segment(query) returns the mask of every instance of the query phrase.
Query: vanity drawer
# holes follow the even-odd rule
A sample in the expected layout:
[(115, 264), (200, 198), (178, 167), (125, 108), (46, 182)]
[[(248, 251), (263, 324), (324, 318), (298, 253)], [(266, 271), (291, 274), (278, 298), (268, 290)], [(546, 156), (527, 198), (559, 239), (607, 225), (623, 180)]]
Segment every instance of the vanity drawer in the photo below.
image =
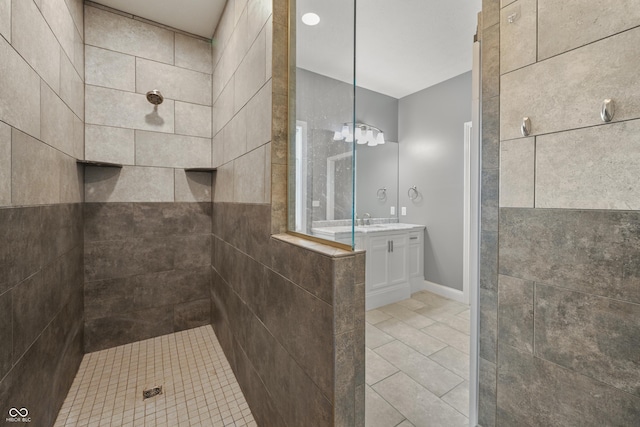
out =
[(408, 243), (409, 245), (416, 244), (420, 244), (423, 242), (424, 236), (424, 232), (422, 231), (415, 231), (417, 232), (413, 232), (409, 233), (409, 238)]

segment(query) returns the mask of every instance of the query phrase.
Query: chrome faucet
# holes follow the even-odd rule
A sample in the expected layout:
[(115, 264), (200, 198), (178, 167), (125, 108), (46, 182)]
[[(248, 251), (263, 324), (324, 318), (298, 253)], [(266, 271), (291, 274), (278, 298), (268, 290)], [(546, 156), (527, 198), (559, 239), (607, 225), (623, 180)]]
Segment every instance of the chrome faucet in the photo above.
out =
[(371, 215), (369, 213), (365, 213), (362, 220), (363, 226), (368, 225), (370, 225), (370, 221)]

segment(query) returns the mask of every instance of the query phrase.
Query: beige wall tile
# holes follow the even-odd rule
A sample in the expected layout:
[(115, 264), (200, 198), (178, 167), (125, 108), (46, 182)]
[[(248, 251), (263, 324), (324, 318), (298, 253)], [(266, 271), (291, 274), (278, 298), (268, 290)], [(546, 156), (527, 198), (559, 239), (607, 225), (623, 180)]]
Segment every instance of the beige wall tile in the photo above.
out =
[(595, 5), (591, 0), (567, 0), (559, 2), (554, 0), (538, 0), (539, 18), (538, 22), (539, 58), (541, 60), (631, 28), (640, 25), (640, 0), (621, 0), (602, 2)]
[(187, 172), (182, 169), (175, 169), (175, 202), (208, 202), (212, 201), (212, 174), (208, 172)]
[(182, 168), (205, 167), (211, 167), (211, 139), (151, 132), (139, 131), (135, 131), (136, 164), (144, 166), (158, 166)]
[(55, 92), (59, 92), (60, 74), (60, 46), (51, 30), (35, 5), (32, 1), (12, 0), (12, 45), (20, 54), (50, 86)]
[(516, 0), (500, 0), (500, 7), (504, 7), (514, 2)]
[(223, 130), (224, 152), (224, 164), (243, 155), (247, 152), (247, 122), (246, 109), (243, 109), (233, 118)]
[(265, 33), (266, 41), (266, 68), (265, 66), (266, 79), (271, 79), (272, 75), (273, 53), (273, 21), (271, 16), (267, 21)]
[(241, 18), (242, 13), (244, 12), (247, 5), (247, 0), (235, 0), (234, 5), (234, 20), (236, 27), (238, 24), (238, 22)]
[(247, 27), (248, 31), (248, 39), (249, 43), (253, 42), (265, 25), (272, 14), (272, 0), (248, 0), (247, 8), (248, 12), (248, 23)]
[(236, 72), (234, 80), (235, 84), (234, 97), (234, 107), (236, 111), (242, 108), (246, 103), (262, 86), (266, 80), (265, 70), (266, 54), (266, 38), (265, 31), (262, 31), (252, 46)]
[(7, 206), (11, 205), (11, 133), (12, 131), (10, 126), (0, 121), (0, 206)]
[(223, 139), (224, 132), (220, 131), (212, 140), (212, 167), (216, 168), (220, 166), (224, 163), (224, 137)]
[(101, 126), (85, 124), (85, 156), (86, 160), (91, 160), (117, 163), (127, 165), (133, 165), (135, 162), (135, 147), (134, 130), (114, 127)]
[(85, 123), (110, 126), (170, 133), (174, 133), (174, 101), (165, 99), (163, 103), (156, 108), (146, 100), (145, 95), (86, 85), (85, 90)]
[(500, 146), (500, 184), (499, 201), (501, 207), (534, 207), (534, 186), (535, 138), (522, 139), (503, 141)]
[(211, 43), (178, 33), (175, 33), (175, 65), (192, 70), (210, 74), (212, 73), (212, 54)]
[(169, 64), (174, 64), (174, 32), (152, 25), (90, 6), (85, 6), (85, 40), (86, 44)]
[(228, 59), (230, 68), (235, 72), (245, 56), (251, 44), (248, 40), (247, 13), (245, 9), (239, 18), (223, 54)]
[(248, 119), (246, 123), (247, 134), (246, 138), (247, 142), (247, 151), (251, 150), (270, 141), (271, 139), (271, 124), (272, 112), (271, 108), (272, 98), (272, 91), (270, 80), (248, 103), (246, 109), (246, 114)]
[(11, 0), (0, 0), (0, 35), (1, 35), (11, 43)]
[(211, 129), (212, 107), (204, 106), (196, 104), (186, 103), (175, 101), (175, 132), (178, 134), (211, 138)]
[(264, 187), (264, 203), (270, 203), (271, 201), (271, 143), (265, 144), (265, 164)]
[(136, 91), (143, 94), (150, 90), (159, 89), (166, 98), (205, 105), (211, 105), (212, 90), (211, 89), (211, 75), (151, 61), (139, 58), (136, 58)]
[(65, 0), (70, 11), (75, 25), (79, 33), (83, 35), (84, 29), (84, 0)]
[(536, 41), (537, 15), (537, 0), (519, 0), (501, 10), (500, 33), (500, 70), (501, 74), (511, 71), (536, 62), (537, 50)]
[(12, 129), (12, 205), (16, 206), (59, 203), (60, 194), (60, 165), (58, 161), (58, 151), (18, 130)]
[(79, 118), (84, 119), (84, 83), (72, 64), (69, 61), (63, 53), (61, 55), (61, 71), (60, 96), (63, 100)]
[(74, 114), (60, 98), (43, 82), (41, 84), (41, 100), (42, 104), (41, 113), (41, 140), (53, 147), (71, 156), (75, 156), (74, 121)]
[(215, 175), (214, 186), (214, 202), (233, 202), (234, 200), (233, 193), (234, 195), (234, 162), (231, 162), (217, 168)]
[(66, 155), (59, 152), (57, 154), (60, 171), (60, 203), (81, 203), (83, 200), (83, 185), (84, 167), (76, 162), (75, 158)]
[(74, 116), (74, 157), (77, 159), (84, 159), (84, 139), (85, 131), (84, 126), (85, 128), (84, 122), (78, 118), (79, 117)]
[(85, 57), (84, 59), (85, 54), (84, 49), (85, 47), (82, 35), (76, 30), (74, 40), (74, 47), (75, 51), (74, 58), (74, 66), (76, 70), (84, 81), (85, 66), (84, 68), (85, 61)]
[(13, 126), (35, 137), (40, 137), (40, 78), (33, 70), (4, 39), (0, 38), (0, 76), (0, 119)]
[(215, 102), (228, 84), (230, 80), (233, 76), (235, 70), (232, 65), (233, 65), (229, 55), (223, 55), (216, 67), (212, 77), (212, 100)]
[(56, 37), (63, 50), (73, 63), (75, 54), (74, 41), (76, 27), (69, 10), (64, 0), (41, 0), (40, 10), (43, 16)]
[(637, 184), (640, 167), (640, 120), (623, 122), (537, 137), (536, 150), (536, 208), (616, 209), (629, 210), (640, 210), (640, 189)]
[(86, 73), (85, 79), (87, 84), (122, 90), (126, 91), (135, 92), (135, 57), (128, 55), (87, 45), (85, 49)]
[(265, 177), (265, 158), (266, 150), (263, 146), (240, 157), (234, 161), (234, 202), (245, 203), (264, 203), (265, 185), (264, 181)]
[(162, 168), (131, 166), (125, 166), (121, 168), (85, 167), (85, 202), (89, 203), (94, 202), (170, 202), (174, 201), (174, 171), (170, 168)]
[(500, 104), (501, 108), (500, 127), (500, 136), (502, 140), (521, 137), (520, 130), (522, 117), (530, 117), (532, 124), (531, 136), (601, 124), (600, 111), (602, 100), (609, 98), (614, 100), (616, 107), (614, 121), (626, 120), (640, 117), (640, 87), (637, 83), (637, 59), (640, 55), (640, 27), (521, 69), (502, 76), (500, 88)]
[(212, 132), (214, 134), (223, 129), (228, 122), (234, 117), (234, 93), (235, 89), (234, 78), (233, 78), (227, 85), (214, 104), (212, 110)]

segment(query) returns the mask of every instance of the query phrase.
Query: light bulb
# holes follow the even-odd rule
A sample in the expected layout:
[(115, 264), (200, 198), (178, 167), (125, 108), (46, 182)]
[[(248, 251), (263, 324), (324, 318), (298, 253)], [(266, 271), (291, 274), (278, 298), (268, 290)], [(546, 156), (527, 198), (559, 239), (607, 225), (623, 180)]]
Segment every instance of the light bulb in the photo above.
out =
[(334, 134), (333, 139), (335, 141), (339, 141), (344, 139), (344, 137), (340, 131), (336, 131)]
[(380, 144), (385, 144), (384, 136), (383, 132), (379, 132), (376, 137), (376, 143), (382, 145)]
[(371, 143), (371, 142), (375, 141), (372, 129), (368, 129), (366, 132), (366, 138), (367, 142)]
[(303, 23), (310, 26), (314, 26), (318, 24), (320, 22), (320, 18), (317, 14), (310, 12), (309, 13), (305, 13), (301, 18)]
[(360, 140), (362, 137), (362, 131), (361, 127), (357, 126), (354, 131), (354, 136), (356, 140)]
[(344, 138), (346, 138), (350, 133), (349, 126), (345, 125), (343, 125), (341, 133)]

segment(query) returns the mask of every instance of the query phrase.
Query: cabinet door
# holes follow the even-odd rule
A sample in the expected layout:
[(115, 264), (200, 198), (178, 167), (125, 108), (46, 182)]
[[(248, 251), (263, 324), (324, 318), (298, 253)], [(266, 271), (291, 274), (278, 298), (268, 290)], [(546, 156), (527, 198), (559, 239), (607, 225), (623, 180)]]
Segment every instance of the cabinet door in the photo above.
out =
[(424, 248), (422, 236), (423, 232), (417, 233), (410, 233), (409, 237), (408, 256), (409, 276), (410, 278), (419, 277), (424, 275), (423, 268), (423, 248)]
[(393, 236), (388, 236), (388, 240), (392, 242), (391, 246), (392, 250), (388, 255), (388, 281), (389, 285), (398, 285), (407, 282), (408, 277), (407, 274), (407, 240), (405, 235), (395, 235)]
[(374, 237), (369, 240), (366, 256), (366, 285), (367, 291), (373, 291), (388, 286), (388, 269), (387, 265), (388, 251), (388, 241), (387, 237)]

